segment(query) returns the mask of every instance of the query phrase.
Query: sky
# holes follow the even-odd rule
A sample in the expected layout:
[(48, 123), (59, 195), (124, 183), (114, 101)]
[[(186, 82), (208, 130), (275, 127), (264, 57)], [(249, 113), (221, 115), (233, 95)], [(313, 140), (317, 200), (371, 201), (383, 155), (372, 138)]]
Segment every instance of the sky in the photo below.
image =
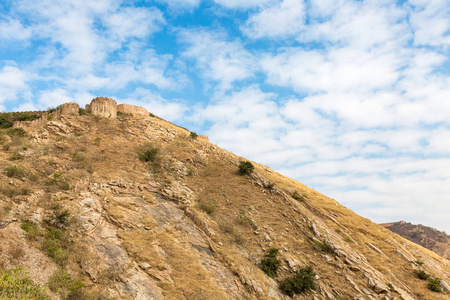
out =
[(1, 0), (0, 5), (0, 111), (44, 110), (72, 100), (84, 106), (97, 96), (111, 97), (119, 102), (143, 106), (153, 113), (199, 134), (208, 135), (211, 142), (236, 154), (265, 165), (299, 181), (336, 200), (363, 216), (379, 223), (403, 220), (428, 225), (450, 234), (450, 2), (446, 0), (358, 0), (152, 0)]

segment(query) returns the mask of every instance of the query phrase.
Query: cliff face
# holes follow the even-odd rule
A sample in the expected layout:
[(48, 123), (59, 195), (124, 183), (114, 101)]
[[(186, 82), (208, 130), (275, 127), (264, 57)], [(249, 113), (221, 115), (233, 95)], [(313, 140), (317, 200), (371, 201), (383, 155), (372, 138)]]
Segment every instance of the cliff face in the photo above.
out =
[[(337, 202), (297, 182), (256, 163), (252, 174), (244, 176), (237, 172), (242, 159), (201, 139), (189, 138), (190, 132), (158, 118), (120, 115), (116, 119), (102, 118), (88, 114), (80, 116), (67, 115), (59, 120), (50, 120), (37, 127), (26, 128), (26, 135), (3, 130), (1, 136), (0, 234), (1, 242), (0, 270), (7, 270), (20, 265), (30, 272), (29, 277), (36, 283), (44, 285), (45, 293), (55, 299), (74, 298), (125, 299), (292, 299), (278, 287), (281, 281), (292, 276), (303, 267), (311, 266), (315, 273), (316, 290), (294, 295), (294, 299), (448, 299), (450, 290), (445, 289), (450, 279), (450, 262), (445, 259), (354, 213)], [(281, 264), (277, 275), (272, 279), (261, 270), (261, 261), (271, 248), (277, 248)], [(416, 277), (419, 270), (442, 279), (440, 293), (429, 290), (427, 282)]]

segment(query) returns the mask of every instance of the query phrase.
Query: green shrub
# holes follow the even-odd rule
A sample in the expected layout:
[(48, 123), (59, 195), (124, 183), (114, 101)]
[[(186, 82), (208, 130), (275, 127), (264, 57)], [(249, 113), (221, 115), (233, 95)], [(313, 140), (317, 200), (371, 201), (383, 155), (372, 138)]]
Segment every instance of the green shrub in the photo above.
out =
[(442, 292), (441, 283), (441, 279), (439, 278), (429, 278), (428, 281), (428, 287), (431, 291), (438, 292)]
[(62, 248), (55, 245), (49, 245), (47, 248), (47, 256), (53, 259), (53, 261), (57, 264), (61, 266), (65, 265), (66, 262), (68, 258), (68, 256), (65, 250)]
[(292, 198), (296, 200), (303, 201), (307, 198), (306, 194), (299, 194), (298, 191), (294, 191), (292, 195)]
[(79, 115), (87, 115), (88, 113), (85, 109), (81, 108), (80, 107), (78, 113), (79, 111)]
[(36, 284), (28, 277), (26, 272), (23, 272), (23, 268), (14, 267), (7, 270), (0, 271), (0, 299), (26, 299), (45, 300), (49, 300), (50, 298), (46, 293), (45, 289), (40, 285)]
[(160, 149), (159, 148), (154, 146), (150, 143), (144, 143), (144, 144), (139, 147), (138, 146), (137, 152), (138, 156), (141, 161), (146, 162), (155, 161), (157, 158), (160, 151)]
[(198, 135), (196, 134), (198, 133), (192, 132), (191, 131), (189, 137), (192, 139), (197, 139)]
[(422, 280), (426, 280), (430, 278), (430, 275), (425, 272), (426, 271), (421, 270), (420, 271), (416, 271), (416, 274), (418, 278)]
[(14, 124), (13, 120), (11, 120), (11, 118), (7, 116), (9, 114), (0, 114), (0, 128), (3, 129), (7, 128), (11, 128)]
[(27, 136), (27, 132), (22, 128), (13, 128), (6, 131), (7, 135), (12, 136), (23, 137)]
[(56, 204), (52, 206), (53, 216), (51, 223), (52, 223), (58, 227), (65, 227), (69, 222), (70, 213), (67, 209), (63, 209), (61, 206), (61, 205)]
[(277, 259), (278, 252), (279, 250), (275, 248), (270, 248), (267, 253), (261, 261), (260, 264), (260, 268), (270, 277), (276, 277), (278, 272), (278, 270), (281, 264), (281, 260)]
[(56, 263), (61, 266), (64, 266), (67, 261), (68, 257), (67, 249), (69, 245), (69, 242), (64, 232), (61, 230), (50, 226), (47, 230), (45, 234), (45, 239), (43, 243), (43, 248), (49, 258), (50, 257)]
[(254, 169), (254, 165), (251, 162), (247, 161), (241, 161), (239, 165), (239, 173), (242, 175), (250, 175), (252, 174)]
[(20, 228), (26, 232), (26, 237), (30, 239), (34, 239), (38, 236), (40, 235), (40, 231), (38, 227), (37, 227), (32, 223), (28, 221), (24, 221), (21, 225)]
[(11, 128), (14, 124), (15, 121), (32, 121), (40, 118), (41, 116), (40, 115), (26, 112), (15, 112), (11, 113), (1, 113), (0, 116), (0, 128), (4, 129), (5, 128)]
[(15, 166), (11, 166), (5, 167), (5, 171), (7, 176), (10, 177), (21, 178), (24, 176), (25, 172), (25, 167), (21, 165), (17, 165)]
[(151, 117), (155, 117), (156, 116), (152, 113), (149, 113), (150, 118)]
[(417, 259), (414, 263), (419, 266), (421, 266), (425, 263), (422, 261), (418, 260)]
[(216, 207), (216, 202), (213, 200), (200, 200), (198, 204), (198, 207), (208, 214), (212, 214), (216, 211), (217, 205)]
[(302, 292), (310, 290), (314, 290), (317, 288), (317, 284), (315, 282), (314, 278), (316, 275), (312, 268), (310, 266), (306, 266), (299, 269), (294, 276), (286, 278), (281, 282), (279, 286), (282, 291), (289, 296), (293, 296), (294, 294), (298, 294)]
[(84, 298), (84, 294), (83, 290), (85, 283), (80, 280), (73, 280), (66, 270), (57, 270), (50, 278), (48, 284), (51, 290), (56, 293), (60, 295), (62, 299), (80, 299)]

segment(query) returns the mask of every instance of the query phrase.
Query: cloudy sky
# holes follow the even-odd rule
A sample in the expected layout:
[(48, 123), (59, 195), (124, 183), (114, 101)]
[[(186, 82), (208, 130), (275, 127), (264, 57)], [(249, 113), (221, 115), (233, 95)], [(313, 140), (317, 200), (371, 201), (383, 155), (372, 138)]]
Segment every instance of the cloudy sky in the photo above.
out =
[(262, 163), (335, 199), (360, 214), (377, 222), (404, 220), (431, 226), (450, 233), (450, 5), (449, 0), (383, 0), (363, 1), (341, 0), (151, 0), (144, 1), (114, 0), (1, 0), (0, 8), (0, 111), (45, 109), (69, 101), (85, 104), (97, 96), (109, 96), (121, 103), (137, 104), (170, 121), (210, 137), (210, 141), (241, 156)]

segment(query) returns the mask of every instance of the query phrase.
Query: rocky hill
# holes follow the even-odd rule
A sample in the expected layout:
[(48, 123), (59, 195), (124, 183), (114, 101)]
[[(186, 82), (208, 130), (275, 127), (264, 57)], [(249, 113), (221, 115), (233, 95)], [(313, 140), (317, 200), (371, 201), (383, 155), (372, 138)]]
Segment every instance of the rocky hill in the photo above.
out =
[(445, 233), (430, 227), (425, 226), (420, 224), (416, 225), (403, 221), (381, 224), (380, 225), (404, 237), (413, 242), (433, 251), (445, 258), (450, 259), (450, 236)]
[(53, 299), (414, 299), (449, 299), (450, 265), (449, 261), (360, 216), (333, 200), (260, 164), (249, 162), (210, 143), (201, 137), (133, 106), (119, 107), (111, 98), (97, 98), (84, 110), (71, 103), (29, 118), (0, 114), (0, 161), (0, 271), (0, 298)]

